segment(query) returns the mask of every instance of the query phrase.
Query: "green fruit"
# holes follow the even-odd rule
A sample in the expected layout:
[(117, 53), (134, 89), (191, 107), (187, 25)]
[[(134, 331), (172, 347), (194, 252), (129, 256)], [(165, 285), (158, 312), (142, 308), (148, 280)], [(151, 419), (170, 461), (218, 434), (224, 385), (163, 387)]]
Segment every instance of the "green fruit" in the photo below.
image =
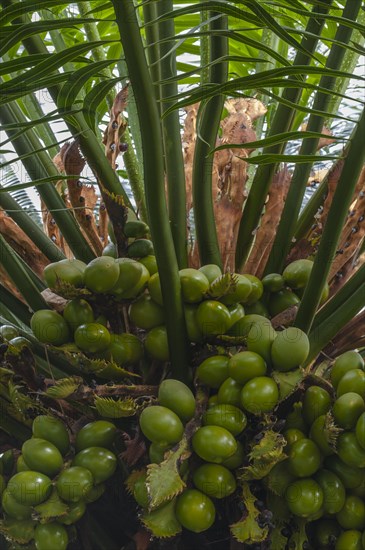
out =
[(337, 441), (337, 452), (339, 457), (343, 462), (349, 466), (357, 468), (365, 468), (365, 448), (360, 445), (356, 437), (355, 433), (349, 431), (345, 431), (340, 434)]
[(345, 503), (346, 495), (346, 491), (344, 486), (338, 476), (329, 470), (321, 469), (316, 474), (314, 477), (315, 481), (319, 484), (323, 492), (323, 509), (326, 514), (336, 514), (342, 509)]
[(283, 289), (285, 282), (283, 276), (274, 272), (263, 277), (262, 282), (263, 285), (265, 290), (271, 292), (277, 292)]
[(217, 278), (222, 276), (222, 272), (219, 266), (218, 266), (214, 264), (207, 264), (199, 268), (199, 271), (203, 273), (206, 277), (208, 280), (210, 285)]
[(167, 446), (166, 444), (162, 443), (162, 444), (154, 442), (150, 444), (149, 451), (149, 458), (151, 463), (155, 463), (158, 464), (164, 461), (164, 457), (165, 453), (170, 447), (170, 445)]
[(286, 452), (288, 452), (289, 447), (294, 443), (299, 440), (305, 438), (305, 433), (300, 430), (296, 428), (290, 428), (283, 432), (283, 434), (287, 442), (286, 448)]
[(321, 415), (314, 421), (310, 429), (310, 439), (314, 441), (318, 447), (323, 456), (329, 456), (334, 453), (334, 449), (335, 435), (330, 417), (326, 415)]
[(198, 270), (190, 268), (180, 269), (179, 273), (181, 286), (182, 297), (184, 301), (188, 303), (196, 303), (201, 302), (205, 294), (208, 290), (210, 285), (208, 280), (204, 273)]
[(300, 259), (292, 262), (284, 269), (283, 276), (285, 283), (290, 287), (294, 289), (300, 288), (304, 288), (307, 284), (310, 276), (313, 265), (313, 261), (308, 259)]
[(97, 323), (87, 323), (79, 326), (76, 330), (74, 335), (75, 343), (82, 351), (90, 353), (96, 353), (105, 351), (109, 346), (111, 339), (108, 329), (102, 325)]
[(343, 376), (349, 371), (355, 369), (360, 369), (364, 370), (364, 361), (361, 355), (354, 351), (348, 351), (337, 357), (332, 367), (330, 375), (331, 375), (331, 380), (334, 387), (337, 388), (338, 384)]
[(154, 249), (152, 241), (148, 239), (140, 238), (129, 245), (127, 251), (127, 255), (131, 258), (140, 258), (144, 257), (148, 255), (154, 255)]
[(94, 320), (94, 315), (93, 310), (89, 303), (85, 299), (77, 298), (72, 300), (67, 303), (63, 312), (63, 316), (69, 325), (72, 331), (75, 331), (77, 327), (83, 324), (88, 323), (92, 323)]
[(300, 300), (296, 294), (292, 291), (286, 288), (271, 294), (269, 300), (268, 307), (271, 317), (274, 317), (287, 309), (300, 303)]
[(354, 428), (360, 416), (365, 410), (365, 403), (363, 398), (358, 394), (353, 392), (349, 392), (338, 397), (333, 406), (333, 414), (336, 424), (341, 427), (348, 430)]
[(104, 483), (100, 483), (96, 485), (92, 487), (92, 488), (87, 494), (84, 498), (86, 504), (94, 502), (100, 498), (103, 494), (105, 491), (105, 485)]
[(116, 428), (114, 424), (108, 421), (102, 420), (98, 420), (86, 424), (77, 434), (75, 443), (76, 453), (84, 449), (92, 446), (96, 447), (111, 448), (115, 438), (116, 432)]
[(335, 550), (363, 550), (364, 546), (362, 545), (362, 541), (361, 539), (362, 535), (360, 531), (356, 530), (349, 530), (343, 532), (339, 535), (335, 546)]
[(119, 275), (116, 282), (109, 292), (118, 298), (122, 296), (126, 292), (130, 290), (136, 286), (139, 282), (142, 276), (143, 272), (143, 268), (141, 263), (136, 261), (129, 258), (119, 258), (115, 261), (119, 268)]
[(70, 332), (66, 321), (60, 314), (55, 311), (45, 309), (36, 311), (33, 315), (30, 322), (31, 328), (35, 336), (40, 342), (56, 346), (60, 346), (70, 341)]
[(363, 471), (359, 468), (350, 466), (344, 462), (336, 455), (332, 455), (325, 459), (325, 467), (335, 473), (339, 477), (346, 489), (353, 489), (357, 487), (362, 483), (363, 477)]
[(31, 506), (22, 504), (17, 501), (12, 495), (8, 489), (5, 489), (2, 495), (2, 506), (3, 510), (8, 516), (12, 518), (20, 521), (25, 520), (31, 518), (32, 512), (33, 511)]
[(111, 342), (106, 352), (109, 358), (119, 365), (132, 364), (137, 363), (143, 356), (144, 351), (142, 343), (137, 336), (129, 333), (124, 333), (122, 334), (111, 334)]
[(250, 380), (243, 386), (241, 394), (241, 406), (246, 410), (254, 414), (259, 414), (272, 411), (278, 403), (279, 397), (279, 390), (275, 381), (271, 378), (263, 376), (257, 377)]
[(245, 304), (250, 305), (251, 305), (257, 302), (262, 297), (264, 290), (263, 284), (262, 283), (259, 278), (253, 275), (249, 274), (244, 274), (245, 277), (250, 281), (251, 285), (251, 291), (248, 297), (245, 301)]
[(149, 233), (149, 228), (147, 224), (142, 221), (127, 221), (124, 226), (124, 230), (123, 231), (125, 236), (129, 238), (133, 238), (137, 239), (143, 237), (147, 234)]
[(74, 503), (70, 503), (69, 505), (67, 514), (59, 518), (59, 521), (63, 524), (67, 525), (71, 525), (75, 523), (82, 518), (86, 511), (86, 503), (82, 500)]
[(219, 388), (222, 383), (229, 377), (228, 371), (229, 357), (225, 355), (214, 355), (204, 360), (199, 366), (197, 370), (197, 377), (200, 382), (206, 385), (211, 388)]
[(116, 243), (110, 242), (103, 248), (102, 252), (102, 256), (108, 256), (116, 259), (118, 256), (117, 248), (115, 244)]
[(22, 454), (25, 461), (31, 470), (38, 471), (50, 477), (55, 476), (61, 469), (63, 465), (63, 459), (61, 454), (57, 447), (45, 439), (37, 438), (33, 437), (25, 442), (22, 447)]
[(203, 339), (203, 335), (198, 324), (196, 316), (197, 306), (193, 304), (184, 304), (184, 312), (188, 338), (191, 342), (200, 343)]
[(208, 408), (203, 415), (203, 425), (214, 425), (223, 427), (235, 436), (241, 433), (247, 425), (247, 419), (244, 413), (237, 407), (226, 403), (222, 404), (219, 403)]
[(245, 457), (245, 453), (244, 448), (241, 442), (240, 441), (236, 441), (237, 445), (236, 451), (229, 457), (225, 459), (221, 462), (221, 465), (231, 470), (234, 470), (238, 468), (243, 464)]
[(165, 326), (159, 326), (155, 327), (147, 333), (144, 344), (147, 352), (152, 358), (161, 361), (169, 361), (170, 357), (167, 334), (167, 330)]
[(230, 324), (229, 328), (235, 324), (241, 319), (245, 316), (245, 311), (242, 305), (243, 304), (238, 303), (227, 307), (230, 315)]
[(245, 304), (245, 311), (246, 315), (251, 315), (253, 314), (269, 318), (270, 316), (269, 312), (266, 306), (263, 302), (259, 300), (259, 301), (255, 302), (254, 304), (250, 305)]
[(7, 489), (15, 500), (20, 504), (27, 506), (35, 506), (45, 501), (49, 497), (52, 488), (51, 479), (45, 475), (36, 471), (24, 471), (18, 473), (11, 477), (8, 484)]
[(194, 485), (201, 491), (211, 497), (221, 499), (227, 497), (235, 491), (236, 487), (236, 482), (234, 477), (230, 471), (222, 465), (216, 464), (203, 464), (194, 471), (193, 478)]
[(223, 304), (214, 300), (206, 300), (199, 305), (197, 310), (196, 317), (197, 324), (203, 336), (206, 337), (223, 334), (227, 331), (231, 323), (231, 317), (228, 308)]
[(229, 329), (228, 334), (244, 338), (248, 336), (249, 332), (252, 327), (263, 323), (264, 325), (269, 323), (268, 319), (264, 316), (255, 314), (246, 315), (242, 318)]
[(156, 259), (155, 255), (147, 255), (147, 256), (140, 258), (139, 259), (139, 263), (143, 264), (148, 270), (151, 276), (156, 273), (158, 272), (158, 268)]
[(175, 412), (164, 406), (157, 405), (145, 408), (140, 415), (140, 426), (143, 433), (148, 440), (152, 442), (169, 445), (179, 442), (181, 440), (184, 430), (182, 422)]
[(194, 433), (192, 440), (192, 446), (197, 455), (207, 462), (217, 463), (221, 463), (234, 454), (237, 449), (237, 443), (233, 435), (227, 430), (219, 426), (203, 426)]
[(234, 273), (233, 275), (236, 281), (233, 287), (231, 292), (224, 296), (219, 300), (226, 305), (232, 305), (241, 301), (244, 305), (249, 298), (252, 291), (252, 285), (249, 279), (245, 276), (241, 274)]
[(62, 499), (68, 502), (77, 502), (86, 497), (92, 488), (94, 481), (93, 476), (90, 470), (79, 466), (72, 466), (62, 471), (57, 480), (56, 483), (57, 492)]
[(268, 319), (262, 317), (264, 322), (261, 321), (253, 323), (247, 335), (247, 347), (248, 351), (254, 352), (260, 355), (264, 360), (268, 366), (271, 366), (271, 348), (277, 336), (276, 332)]
[(72, 463), (72, 466), (79, 466), (90, 471), (94, 479), (94, 483), (97, 484), (102, 483), (113, 475), (117, 466), (117, 460), (115, 454), (109, 450), (101, 447), (89, 447), (77, 453)]
[(183, 383), (178, 380), (168, 379), (159, 384), (158, 398), (160, 405), (166, 407), (176, 413), (179, 418), (184, 422), (186, 422), (192, 418), (195, 412), (195, 398), (191, 390)]
[(306, 359), (308, 357), (310, 344), (307, 335), (299, 329), (295, 327), (289, 327), (278, 333), (271, 347), (271, 357), (274, 368), (282, 372), (286, 372), (300, 366)]
[(336, 514), (336, 518), (338, 522), (343, 529), (352, 529), (363, 530), (365, 527), (365, 505), (364, 500), (354, 495), (348, 495), (345, 500), (344, 504), (340, 511)]
[(69, 438), (69, 434), (63, 422), (51, 416), (43, 415), (39, 415), (34, 419), (32, 427), (33, 437), (40, 438), (48, 441), (55, 445), (62, 455), (65, 455), (69, 449), (70, 443)]
[(146, 484), (146, 480), (147, 476), (146, 472), (143, 472), (138, 478), (135, 482), (133, 488), (133, 495), (137, 503), (143, 508), (147, 508), (149, 504), (149, 497)]
[(85, 286), (94, 293), (103, 293), (108, 291), (113, 288), (117, 281), (119, 276), (119, 264), (114, 259), (107, 256), (104, 256), (93, 259), (86, 267), (84, 275)]
[(298, 440), (291, 445), (288, 452), (288, 466), (293, 474), (297, 477), (308, 477), (314, 474), (319, 469), (321, 462), (321, 455), (319, 450), (315, 443), (312, 440), (305, 438)]
[(307, 518), (316, 514), (321, 510), (323, 503), (323, 492), (319, 484), (311, 478), (303, 478), (305, 479), (300, 479), (290, 484), (286, 490), (285, 494), (285, 498), (291, 512), (295, 515), (302, 518)]
[(357, 440), (361, 447), (365, 449), (365, 413), (362, 413), (360, 417), (358, 419), (356, 425), (356, 436)]
[(221, 385), (218, 391), (218, 403), (229, 404), (239, 407), (241, 406), (241, 397), (242, 385), (232, 378), (227, 378)]
[(29, 468), (24, 459), (22, 455), (19, 455), (16, 465), (16, 471), (19, 472), (24, 471), (28, 471), (32, 468)]
[(35, 529), (34, 536), (35, 545), (37, 550), (66, 550), (68, 545), (68, 536), (67, 531), (63, 525), (57, 522), (52, 522), (50, 523), (38, 524)]
[(129, 309), (129, 315), (130, 319), (135, 326), (142, 329), (149, 330), (157, 326), (162, 325), (165, 321), (165, 314), (163, 308), (154, 302), (150, 296), (144, 294), (132, 303)]
[(337, 397), (349, 392), (353, 392), (359, 394), (365, 400), (365, 372), (361, 369), (354, 369), (344, 374), (340, 380), (337, 386)]
[[(119, 283), (113, 288), (111, 292), (115, 294), (118, 299), (133, 299), (143, 292), (149, 280), (150, 276), (148, 269), (142, 264), (138, 262), (141, 270), (141, 274), (136, 284), (121, 292), (115, 292), (116, 287)], [(120, 272), (122, 273), (122, 268), (120, 268)]]
[(182, 494), (177, 497), (175, 511), (177, 520), (185, 528), (196, 533), (199, 533), (208, 529), (213, 525), (215, 518), (215, 508), (213, 503), (207, 495), (195, 489), (187, 489)]
[(155, 302), (160, 305), (163, 305), (162, 291), (161, 289), (160, 278), (159, 273), (156, 273), (152, 275), (148, 281), (148, 290), (150, 294), (150, 295)]
[(331, 398), (329, 393), (324, 389), (318, 386), (310, 386), (306, 391), (304, 396), (303, 405), (303, 415), (306, 422), (310, 425), (314, 422), (316, 418), (327, 413), (331, 407)]
[(267, 368), (264, 359), (256, 353), (251, 351), (244, 351), (235, 354), (230, 359), (228, 365), (229, 376), (242, 385), (243, 385), (251, 379), (256, 377), (265, 375)]
[(76, 287), (82, 287), (84, 283), (84, 273), (87, 265), (79, 260), (72, 259), (70, 260), (67, 259), (52, 263), (45, 267), (43, 274), (45, 282), (50, 288), (54, 288), (59, 284), (69, 284)]

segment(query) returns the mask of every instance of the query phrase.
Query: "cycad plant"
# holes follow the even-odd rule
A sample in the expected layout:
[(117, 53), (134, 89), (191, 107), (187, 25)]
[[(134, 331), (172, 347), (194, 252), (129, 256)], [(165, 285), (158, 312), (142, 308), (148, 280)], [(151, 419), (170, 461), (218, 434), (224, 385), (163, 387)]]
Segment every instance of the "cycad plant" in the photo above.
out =
[[(126, 0), (65, 2), (1, 0), (0, 120), (3, 128), (0, 200), (1, 348), (0, 396), (2, 520), (3, 547), (28, 549), (209, 548), (328, 548), (365, 549), (365, 478), (364, 269), (365, 126), (363, 93), (364, 7), (362, 0), (248, 0), (234, 1)], [(37, 190), (40, 208), (29, 199), (28, 189)]]

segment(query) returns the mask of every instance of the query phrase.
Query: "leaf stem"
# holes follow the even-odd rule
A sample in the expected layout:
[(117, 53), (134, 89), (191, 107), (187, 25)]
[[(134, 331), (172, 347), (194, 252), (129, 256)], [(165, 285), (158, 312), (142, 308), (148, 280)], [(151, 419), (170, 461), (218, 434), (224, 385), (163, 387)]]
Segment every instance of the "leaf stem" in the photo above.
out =
[[(212, 179), (213, 157), (210, 153), (215, 148), (220, 121), (225, 99), (224, 94), (219, 94), (200, 104), (197, 120), (197, 136), (194, 154), (192, 184), (195, 226), (201, 264), (216, 264), (222, 268), (222, 263), (215, 222), (212, 192)], [(210, 58), (211, 62), (228, 55), (228, 38), (222, 34), (214, 35), (215, 30), (228, 30), (228, 17), (224, 15), (217, 16), (217, 12), (209, 12), (210, 17), (214, 17), (210, 24), (210, 29), (212, 33), (210, 37)], [(228, 82), (228, 64), (225, 60), (210, 66), (209, 75), (210, 82), (216, 84)]]
[[(313, 162), (296, 165), (275, 238), (264, 274), (273, 273), (281, 273), (284, 266), (285, 260), (290, 248), (298, 216)], [(351, 42), (352, 30), (349, 26), (339, 25), (334, 39), (341, 44), (333, 44), (326, 62), (326, 68), (340, 70), (346, 51), (344, 44)], [(327, 112), (330, 106), (331, 93), (317, 92), (313, 104), (313, 110)], [(356, 21), (361, 5), (363, 0), (353, 0), (346, 4), (342, 15), (344, 19)], [(319, 138), (308, 138), (303, 141), (298, 155), (312, 155), (315, 161)], [(323, 128), (324, 116), (310, 115), (306, 131), (321, 132)], [(335, 88), (338, 79), (323, 74), (318, 85), (330, 92)]]
[(132, 0), (112, 0), (114, 7), (128, 70), (135, 96), (141, 131), (143, 152), (146, 202), (151, 235), (154, 242), (163, 298), (165, 306), (166, 322), (172, 369), (172, 376), (183, 380), (187, 380), (188, 352), (185, 322), (177, 260), (170, 228), (166, 204), (164, 180), (164, 170), (162, 140), (158, 109), (153, 89), (153, 84), (148, 69), (135, 10)]
[(332, 261), (335, 255), (337, 247), (360, 172), (365, 162), (365, 150), (362, 143), (365, 132), (365, 109), (363, 109), (360, 119), (352, 135), (350, 148), (342, 170), (332, 202), (317, 253), (314, 262), (310, 277), (300, 304), (295, 322), (296, 326), (307, 332), (311, 327), (316, 310), (330, 270)]
[[(186, 224), (187, 218), (186, 205), (185, 173), (184, 168), (180, 130), (179, 112), (175, 110), (162, 119), (162, 127), (164, 150), (164, 159), (167, 183), (168, 202), (171, 230), (178, 263), (180, 269), (187, 267), (188, 262), (187, 255), (187, 231)], [(159, 69), (161, 81), (160, 90), (162, 115), (173, 103), (164, 100), (178, 93), (177, 81), (165, 84), (163, 80), (177, 75), (175, 50), (171, 51), (171, 42), (167, 39), (172, 39), (175, 35), (175, 29), (174, 20), (171, 18), (158, 23), (158, 30), (160, 45), (160, 56)], [(173, 10), (173, 0), (160, 0), (157, 4), (158, 14), (164, 14)]]
[[(254, 238), (255, 231), (259, 224), (260, 218), (273, 177), (277, 168), (277, 163), (258, 166), (244, 210), (240, 224), (236, 248), (236, 271), (241, 269), (250, 252)], [(317, 19), (314, 15), (308, 19), (306, 34), (302, 37), (301, 45), (308, 53), (298, 50), (292, 66), (301, 65), (309, 65), (311, 61), (311, 53), (315, 52), (326, 18)], [(268, 135), (270, 137), (290, 130), (296, 109), (280, 102), (275, 113)], [(283, 89), (283, 99), (289, 101), (294, 105), (299, 102), (302, 91), (301, 82), (305, 77), (304, 73), (301, 77), (289, 77), (287, 81), (294, 80), (298, 83), (297, 87)], [(263, 154), (281, 154), (285, 147), (285, 143), (264, 148)], [(325, 4), (329, 7), (322, 7), (314, 6), (312, 11), (324, 14), (329, 11), (332, 0), (326, 0), (321, 4)]]

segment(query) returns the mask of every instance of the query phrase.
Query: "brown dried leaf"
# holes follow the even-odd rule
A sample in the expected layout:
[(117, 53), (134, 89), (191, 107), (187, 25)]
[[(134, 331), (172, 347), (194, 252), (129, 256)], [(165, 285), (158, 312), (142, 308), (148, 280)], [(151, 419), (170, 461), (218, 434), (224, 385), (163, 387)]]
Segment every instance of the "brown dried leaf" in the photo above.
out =
[[(327, 138), (320, 138), (317, 147), (317, 151), (324, 147), (328, 146), (336, 141), (335, 139), (331, 137), (332, 135), (331, 131), (327, 127), (323, 127), (320, 133), (323, 134), (330, 136)], [(304, 123), (300, 126), (302, 131), (306, 131), (307, 129), (307, 125), (308, 124)]]
[(44, 267), (49, 263), (48, 259), (42, 254), (33, 242), (15, 222), (12, 218), (8, 217), (6, 213), (2, 210), (0, 210), (0, 232), (9, 244), (39, 277), (42, 277)]
[[(78, 178), (72, 177), (67, 180), (69, 196), (76, 217), (87, 239), (97, 255), (101, 255), (103, 246), (100, 240), (96, 226), (94, 214), (93, 213), (97, 200), (95, 189), (91, 186), (87, 186), (80, 184)], [(81, 174), (85, 166), (86, 162), (81, 155), (78, 144), (75, 140), (71, 144), (67, 143), (62, 146), (60, 153), (61, 159), (63, 163), (65, 172), (73, 176)]]
[(119, 144), (120, 146), (120, 138), (127, 126), (127, 123), (122, 114), (127, 105), (128, 93), (129, 89), (127, 84), (121, 91), (117, 93), (110, 111), (110, 121), (105, 131), (103, 141), (105, 148), (105, 154), (113, 169), (116, 169), (117, 165), (116, 161), (120, 151)]
[(262, 217), (260, 226), (257, 232), (254, 245), (250, 255), (244, 268), (244, 272), (250, 273), (260, 278), (262, 277), (276, 234), (276, 229), (279, 223), (284, 206), (286, 197), (290, 186), (291, 176), (286, 167), (275, 174), (269, 191), (268, 198), (265, 208), (265, 212)]
[(44, 299), (47, 303), (49, 305), (55, 310), (59, 312), (62, 312), (64, 308), (67, 303), (66, 299), (53, 292), (49, 289), (47, 288), (41, 292), (41, 294)]
[[(355, 261), (365, 234), (365, 168), (363, 168), (357, 182), (355, 200), (352, 205), (342, 232), (337, 253), (332, 264), (329, 279), (333, 279), (337, 273), (342, 272), (345, 265), (347, 266), (347, 275), (351, 276), (351, 267), (355, 265)], [(341, 277), (334, 281), (334, 287), (339, 288), (338, 283), (344, 284), (345, 280)]]

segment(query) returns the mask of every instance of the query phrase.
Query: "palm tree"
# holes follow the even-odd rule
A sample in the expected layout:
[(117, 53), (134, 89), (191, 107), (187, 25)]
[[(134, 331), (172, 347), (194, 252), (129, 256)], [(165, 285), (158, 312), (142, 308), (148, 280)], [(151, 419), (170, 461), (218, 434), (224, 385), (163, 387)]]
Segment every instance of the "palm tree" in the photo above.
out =
[[(4, 365), (15, 370), (1, 378), (2, 430), (21, 441), (30, 437), (30, 408), (70, 418), (99, 415), (110, 419), (135, 415), (140, 396), (155, 395), (160, 376), (143, 363), (141, 386), (135, 385), (130, 373), (97, 359), (79, 358), (72, 347), (61, 348), (41, 345), (30, 331), (30, 315), (37, 310), (64, 307), (46, 288), (41, 272), (48, 263), (74, 257), (87, 263), (101, 254), (108, 240), (107, 222), (109, 216), (119, 256), (124, 256), (128, 242), (123, 232), (129, 211), (148, 224), (156, 258), (163, 299), (172, 377), (188, 383), (197, 348), (188, 341), (179, 269), (215, 264), (227, 273), (225, 280), (234, 285), (234, 272), (260, 277), (281, 271), (295, 259), (314, 259), (313, 268), (299, 304), (276, 317), (276, 326), (294, 325), (308, 334), (311, 349), (306, 363), (308, 373), (347, 349), (364, 349), (364, 146), (363, 75), (357, 70), (364, 50), (364, 7), (361, 0), (284, 1), (231, 0), (199, 1), (148, 0), (137, 5), (133, 0), (62, 2), (54, 0), (39, 2), (1, 0), (1, 32), (0, 119), (4, 132), (1, 151), (9, 178), (0, 189), (1, 296), (0, 323), (13, 325), (32, 342), (32, 351), (2, 350)], [(126, 548), (129, 532), (127, 524), (122, 535), (106, 516), (114, 517), (109, 503), (100, 523), (94, 510), (93, 521), (80, 523), (79, 544), (88, 549), (87, 529), (92, 529), (98, 548)], [(165, 520), (154, 510), (143, 521), (156, 537), (175, 535), (176, 526), (165, 509)], [(35, 186), (41, 203), (42, 221), (33, 211), (25, 190)], [(183, 487), (174, 479), (165, 498), (166, 502)], [(239, 525), (233, 535), (243, 543), (251, 538)], [(127, 320), (127, 304), (117, 311), (119, 327)], [(238, 346), (242, 341), (227, 336), (220, 345)], [(63, 295), (69, 299), (81, 293), (63, 288)], [(320, 301), (328, 284), (330, 296), (323, 305)], [(303, 199), (308, 189), (313, 189), (303, 208)], [(102, 312), (110, 307), (110, 303), (99, 304)], [(30, 361), (30, 372), (24, 370), (24, 361)], [(46, 377), (46, 385), (39, 383), (38, 375)], [(139, 458), (138, 437), (134, 449)], [(120, 501), (116, 508), (127, 512)], [(127, 475), (121, 468), (119, 480)]]

